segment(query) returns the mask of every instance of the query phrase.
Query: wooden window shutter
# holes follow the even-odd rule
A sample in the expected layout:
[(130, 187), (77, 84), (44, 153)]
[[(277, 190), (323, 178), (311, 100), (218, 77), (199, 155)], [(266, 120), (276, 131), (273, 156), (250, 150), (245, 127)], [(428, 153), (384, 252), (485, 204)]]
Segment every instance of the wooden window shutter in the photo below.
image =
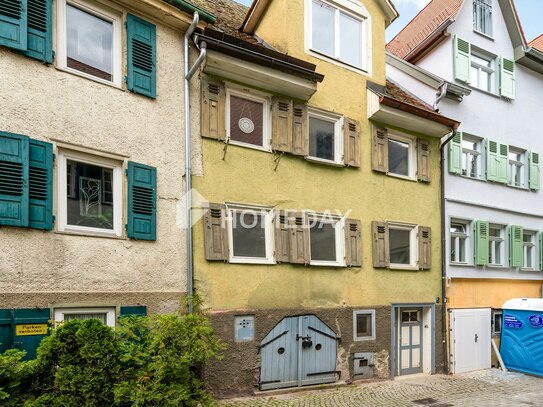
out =
[(419, 269), (425, 270), (430, 269), (432, 264), (431, 259), (432, 250), (431, 243), (431, 228), (427, 227), (419, 226), (418, 231), (418, 240), (419, 262)]
[(286, 262), (290, 262), (290, 240), (289, 217), (289, 213), (286, 211), (275, 210), (275, 258), (278, 263)]
[(471, 44), (455, 35), (454, 38), (454, 77), (458, 80), (466, 83), (470, 83), (471, 67)]
[(201, 83), (201, 137), (210, 138), (222, 141), (225, 141), (225, 103), (226, 99), (224, 83), (212, 80), (208, 78), (204, 78)]
[(356, 219), (346, 219), (344, 227), (345, 235), (345, 256), (346, 266), (351, 267), (360, 267), (362, 263), (361, 254), (361, 221)]
[(487, 145), (486, 152), (486, 170), (487, 180), (492, 181), (498, 182), (499, 178), (500, 161), (498, 153), (499, 143), (491, 140), (487, 140), (486, 147)]
[(131, 14), (127, 14), (127, 37), (128, 41), (127, 48), (127, 55), (128, 59), (127, 68), (127, 86), (128, 90), (152, 98), (156, 98), (156, 26), (153, 24)]
[(120, 309), (120, 315), (121, 317), (132, 316), (147, 316), (147, 307), (145, 306), (121, 306)]
[(449, 142), (448, 147), (448, 173), (462, 175), (462, 132), (457, 132), (454, 136)]
[(360, 167), (360, 122), (356, 120), (345, 117), (344, 120), (344, 161), (346, 166)]
[(515, 61), (504, 58), (500, 58), (500, 95), (509, 99), (515, 99)]
[(540, 167), (539, 160), (540, 162), (540, 157), (538, 153), (532, 151), (529, 155), (529, 188), (533, 190), (540, 190)]
[(292, 154), (296, 155), (305, 156), (309, 155), (309, 141), (308, 118), (307, 106), (295, 104), (293, 107), (293, 120), (292, 143)]
[(47, 63), (53, 63), (52, 38), (52, 0), (28, 0), (28, 32), (27, 49), (25, 55)]
[(210, 203), (209, 208), (204, 215), (204, 242), (206, 259), (212, 261), (228, 261), (229, 255), (228, 238), (226, 220), (226, 206), (222, 204)]
[(389, 266), (389, 245), (388, 226), (386, 222), (372, 221), (373, 245), (373, 266), (376, 268), (384, 268)]
[(28, 226), (29, 206), (29, 140), (27, 136), (20, 135), (3, 132), (0, 132), (0, 225), (13, 226), (20, 226), (24, 227)]
[(499, 149), (498, 154), (499, 152), (498, 175), (498, 182), (505, 183), (503, 184), (508, 184), (509, 180), (509, 146), (505, 144), (499, 143)]
[(272, 150), (280, 152), (291, 152), (292, 150), (293, 116), (293, 101), (286, 99), (274, 98), (272, 102)]
[(2, 0), (0, 3), (0, 45), (23, 51), (27, 50), (28, 9), (28, 0)]
[(385, 173), (388, 171), (388, 138), (386, 129), (375, 126), (373, 126), (373, 138), (372, 161), (372, 170)]
[(52, 144), (50, 143), (29, 139), (29, 227), (38, 229), (51, 230), (53, 223), (52, 198), (52, 189), (53, 181), (52, 177), (53, 169), (53, 151)]
[(156, 207), (157, 193), (156, 168), (133, 162), (128, 162), (128, 213), (127, 234), (129, 238), (152, 241), (156, 240)]
[(511, 225), (509, 228), (509, 263), (511, 267), (521, 267), (523, 263), (523, 227)]
[(485, 265), (488, 263), (489, 235), (489, 223), (484, 221), (475, 221), (475, 254), (474, 259), (476, 265)]
[(417, 172), (418, 180), (425, 182), (430, 182), (431, 178), (430, 143), (426, 140), (420, 139), (420, 137), (417, 141)]
[(310, 259), (309, 250), (309, 231), (305, 221), (305, 217), (303, 213), (293, 213), (289, 219), (290, 237), (290, 262), (298, 264), (309, 264)]

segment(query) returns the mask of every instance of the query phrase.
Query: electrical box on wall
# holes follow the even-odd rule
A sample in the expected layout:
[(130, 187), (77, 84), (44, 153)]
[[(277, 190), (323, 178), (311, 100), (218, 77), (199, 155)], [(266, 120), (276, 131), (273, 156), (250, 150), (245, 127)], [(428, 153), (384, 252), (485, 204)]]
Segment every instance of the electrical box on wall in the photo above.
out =
[(250, 315), (245, 315), (243, 316), (235, 316), (235, 340), (241, 342), (254, 340), (254, 316)]
[(357, 378), (373, 378), (374, 374), (374, 352), (364, 352), (362, 353), (355, 353), (353, 359), (353, 374)]

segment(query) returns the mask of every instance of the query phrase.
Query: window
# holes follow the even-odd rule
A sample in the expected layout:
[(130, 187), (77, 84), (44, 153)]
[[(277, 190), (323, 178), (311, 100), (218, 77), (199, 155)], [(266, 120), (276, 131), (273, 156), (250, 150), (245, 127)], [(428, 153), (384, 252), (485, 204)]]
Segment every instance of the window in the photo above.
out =
[(470, 85), (474, 87), (488, 92), (495, 93), (496, 74), (495, 76), (496, 67), (495, 58), (489, 56), (482, 53), (475, 52), (472, 46), (471, 63), (471, 80)]
[(468, 225), (464, 222), (452, 220), (450, 224), (450, 261), (454, 263), (467, 263), (467, 256), (466, 252), (468, 245), (467, 246), (468, 236)]
[(501, 335), (502, 332), (503, 314), (502, 310), (492, 310), (492, 334), (493, 336), (497, 336)]
[(262, 263), (269, 264), (274, 262), (273, 255), (273, 229), (272, 224), (273, 214), (270, 208), (244, 207), (232, 205), (228, 205), (229, 230), (230, 248), (230, 262), (245, 263)]
[(226, 117), (226, 124), (227, 136), (230, 143), (250, 147), (262, 149), (270, 152), (269, 119), (269, 98), (252, 93), (244, 92), (232, 89), (227, 89)]
[[(336, 60), (360, 69), (367, 70), (367, 65), (366, 61), (367, 51), (366, 49), (368, 41), (366, 31), (366, 19), (363, 15), (356, 13), (352, 13), (320, 0), (307, 0), (310, 4), (310, 16), (309, 21), (310, 31), (306, 34), (310, 39), (309, 48), (314, 51)], [(356, 5), (345, 2), (346, 6), (351, 7)], [(366, 14), (361, 7), (358, 12)]]
[(310, 248), (310, 264), (315, 265), (344, 266), (344, 248), (343, 219), (334, 216), (326, 215), (322, 216), (312, 214), (308, 216), (308, 221)]
[(353, 313), (353, 338), (355, 341), (376, 340), (376, 331), (375, 310), (354, 310)]
[(389, 133), (388, 134), (388, 173), (394, 175), (414, 179), (416, 174), (415, 139), (407, 136), (402, 136)]
[(407, 225), (395, 224), (388, 223), (389, 235), (389, 259), (391, 267), (415, 267), (417, 259), (416, 252), (416, 227)]
[(526, 151), (513, 147), (509, 146), (509, 151), (508, 155), (509, 163), (509, 184), (513, 186), (522, 187), (526, 187), (526, 169), (527, 167), (526, 162), (527, 156)]
[(242, 316), (235, 316), (234, 320), (235, 328), (235, 341), (241, 342), (252, 341), (254, 338), (254, 315), (244, 315)]
[(59, 42), (59, 67), (91, 78), (121, 86), (121, 16), (87, 1), (81, 0), (59, 0), (58, 4)]
[(59, 231), (98, 234), (116, 236), (120, 236), (122, 232), (121, 224), (122, 208), (121, 198), (122, 192), (122, 171), (120, 162), (90, 155), (68, 151), (61, 151), (59, 155)]
[(73, 319), (77, 319), (84, 320), (94, 318), (98, 319), (108, 326), (115, 327), (115, 308), (111, 307), (106, 307), (104, 308), (57, 308), (54, 312), (54, 318), (56, 323), (68, 322)]
[(488, 265), (503, 265), (504, 253), (504, 226), (490, 225), (489, 228), (489, 238)]
[(473, 26), (474, 30), (487, 35), (490, 36), (492, 35), (492, 7), (491, 0), (473, 0)]
[(342, 123), (342, 117), (325, 112), (310, 109), (309, 112), (309, 159), (324, 162), (343, 164), (343, 135), (341, 131)]
[(535, 232), (527, 231), (523, 231), (523, 259), (522, 268), (529, 269), (536, 269), (535, 262)]
[(481, 178), (482, 170), (482, 160), (481, 156), (482, 140), (478, 138), (463, 134), (462, 139), (462, 175), (474, 178)]
[(420, 322), (420, 311), (416, 310), (407, 310), (401, 312), (401, 322), (404, 323), (416, 322)]

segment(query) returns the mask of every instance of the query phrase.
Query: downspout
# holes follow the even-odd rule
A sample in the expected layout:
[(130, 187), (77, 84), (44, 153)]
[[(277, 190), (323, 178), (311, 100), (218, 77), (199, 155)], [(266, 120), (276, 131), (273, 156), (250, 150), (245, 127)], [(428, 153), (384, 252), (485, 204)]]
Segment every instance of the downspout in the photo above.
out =
[(446, 275), (446, 230), (445, 199), (445, 154), (444, 150), (448, 143), (455, 137), (457, 133), (456, 129), (453, 129), (452, 134), (440, 145), (441, 177), (440, 181), (441, 185), (441, 247), (442, 287), (441, 285), (442, 307), (442, 337), (443, 353), (445, 362), (444, 366), (445, 374), (449, 374), (449, 354), (447, 344), (447, 308), (446, 285), (447, 276)]
[(441, 92), (440, 94), (435, 101), (433, 107), (434, 111), (437, 111), (438, 109), (438, 105), (442, 99), (446, 96), (448, 85), (448, 83), (447, 82), (443, 82), (441, 86), (440, 85)]
[(184, 36), (184, 93), (185, 99), (184, 103), (185, 123), (185, 167), (186, 189), (185, 195), (186, 209), (185, 215), (187, 259), (187, 283), (188, 305), (188, 312), (192, 314), (193, 308), (193, 296), (194, 292), (193, 285), (193, 268), (192, 245), (192, 221), (191, 164), (191, 133), (190, 110), (190, 80), (203, 61), (206, 55), (206, 46), (204, 42), (200, 46), (200, 55), (189, 70), (189, 40), (196, 28), (199, 22), (199, 13), (195, 11), (193, 17), (193, 21)]

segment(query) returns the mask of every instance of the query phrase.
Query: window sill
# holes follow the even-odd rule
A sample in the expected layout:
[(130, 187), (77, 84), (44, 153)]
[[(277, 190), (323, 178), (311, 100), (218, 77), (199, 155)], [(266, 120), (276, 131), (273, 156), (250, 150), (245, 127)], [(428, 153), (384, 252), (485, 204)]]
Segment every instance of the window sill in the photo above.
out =
[(239, 258), (230, 258), (228, 263), (235, 264), (256, 264), (269, 265), (273, 265), (277, 263), (273, 260), (261, 259)]
[(387, 175), (391, 177), (397, 178), (409, 181), (417, 182), (417, 179), (413, 177), (405, 176), (393, 173), (387, 172)]
[(524, 186), (518, 186), (510, 184), (507, 184), (507, 186), (512, 188), (515, 189), (525, 191), (530, 191), (530, 189)]
[(522, 267), (518, 269), (521, 271), (526, 272), (535, 272), (539, 273), (540, 271), (540, 270), (533, 268), (526, 268)]
[(479, 35), (493, 41), (495, 40), (495, 38), (488, 34), (482, 32), (474, 28), (473, 31), (474, 32)]
[(470, 89), (475, 90), (488, 95), (494, 97), (498, 99), (502, 99), (502, 98), (499, 94), (484, 90), (477, 87), (473, 86), (470, 84), (467, 85)]
[(498, 264), (488, 264), (487, 263), (486, 268), (493, 269), (503, 269), (501, 270), (509, 269), (509, 267), (504, 265)]
[(355, 337), (354, 336), (353, 341), (357, 342), (368, 341), (375, 341), (376, 339), (375, 335), (370, 337)]
[(124, 240), (128, 240), (128, 238), (121, 236), (117, 235), (114, 233), (103, 233), (88, 231), (61, 230), (58, 230), (53, 233), (64, 235), (91, 237)]
[(307, 157), (304, 158), (308, 161), (316, 163), (323, 164), (331, 166), (340, 167), (344, 167), (346, 166), (342, 163), (337, 162), (320, 158), (307, 156)]
[(392, 264), (387, 268), (390, 270), (406, 270), (417, 271), (420, 269), (416, 266), (410, 265), (402, 265), (396, 264)]
[(257, 150), (270, 153), (272, 152), (271, 148), (268, 149), (262, 146), (255, 145), (247, 143), (240, 142), (231, 140), (232, 139), (227, 138), (228, 141), (227, 144), (235, 146)]
[(306, 49), (306, 53), (312, 56), (345, 68), (358, 73), (368, 76), (370, 76), (370, 72), (364, 68), (366, 67), (359, 67), (348, 63), (319, 51), (310, 48)]
[(124, 91), (120, 83), (116, 83), (104, 80), (96, 77), (67, 67), (55, 66), (56, 69), (63, 72), (90, 80), (119, 90)]
[(336, 262), (315, 261), (314, 261), (310, 261), (309, 265), (311, 266), (324, 267), (334, 267), (339, 268), (346, 267), (346, 265), (342, 263)]
[(471, 267), (475, 266), (473, 264), (457, 262), (450, 262), (449, 265), (452, 266), (467, 267)]

